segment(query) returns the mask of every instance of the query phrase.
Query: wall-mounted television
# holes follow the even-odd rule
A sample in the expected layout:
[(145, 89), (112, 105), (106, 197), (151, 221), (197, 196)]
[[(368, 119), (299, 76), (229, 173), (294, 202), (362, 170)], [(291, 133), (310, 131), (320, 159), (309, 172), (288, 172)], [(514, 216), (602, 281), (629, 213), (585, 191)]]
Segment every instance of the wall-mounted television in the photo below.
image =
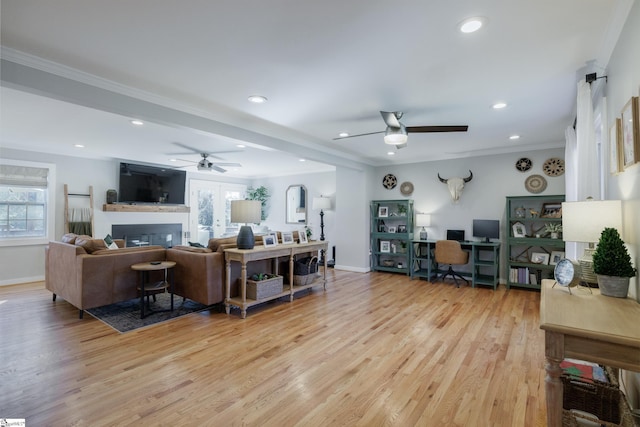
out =
[(500, 224), (498, 220), (473, 219), (473, 236), (477, 238), (481, 238), (484, 242), (490, 242), (490, 239), (499, 239), (499, 232)]
[(182, 170), (120, 162), (119, 187), (118, 199), (120, 203), (155, 203), (181, 205), (185, 205), (186, 172)]

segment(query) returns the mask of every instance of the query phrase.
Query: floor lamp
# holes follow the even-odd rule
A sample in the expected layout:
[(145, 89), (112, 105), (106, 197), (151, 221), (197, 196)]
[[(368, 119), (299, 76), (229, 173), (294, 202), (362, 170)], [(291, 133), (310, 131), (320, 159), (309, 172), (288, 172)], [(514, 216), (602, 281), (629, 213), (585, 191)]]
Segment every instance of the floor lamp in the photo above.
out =
[(578, 242), (590, 244), (584, 250), (584, 254), (578, 261), (581, 268), (581, 281), (588, 283), (597, 283), (597, 279), (593, 269), (592, 255), (595, 249), (594, 244), (598, 242), (603, 229), (607, 227), (616, 228), (622, 236), (622, 202), (618, 200), (588, 200), (576, 202), (562, 202), (562, 232), (564, 241)]
[[(320, 218), (321, 220), (320, 225), (321, 229), (320, 240), (323, 241), (325, 240), (324, 229), (324, 210), (331, 210), (331, 199), (327, 197), (313, 197), (313, 210), (320, 210)], [(321, 252), (321, 259), (319, 262), (324, 265), (324, 259), (325, 253), (324, 248)], [(333, 262), (330, 263), (333, 264)]]
[(244, 223), (245, 225), (241, 226), (237, 239), (237, 249), (253, 249), (254, 245), (254, 237), (251, 226), (246, 224), (253, 223), (259, 223), (261, 220), (261, 202), (257, 200), (231, 200), (231, 223)]

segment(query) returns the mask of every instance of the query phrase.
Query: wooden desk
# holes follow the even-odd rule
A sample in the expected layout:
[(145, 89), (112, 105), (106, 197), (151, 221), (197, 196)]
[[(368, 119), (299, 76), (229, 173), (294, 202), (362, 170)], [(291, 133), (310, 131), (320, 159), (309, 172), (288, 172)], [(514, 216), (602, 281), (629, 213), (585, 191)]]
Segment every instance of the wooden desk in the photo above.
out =
[(562, 371), (559, 365), (564, 358), (574, 358), (619, 368), (640, 372), (640, 305), (634, 300), (602, 296), (597, 289), (591, 294), (586, 290), (573, 288), (571, 296), (567, 289), (557, 285), (552, 288), (555, 280), (543, 279), (541, 290), (540, 317), (540, 328), (545, 330), (545, 339), (546, 373), (545, 384), (548, 426), (562, 426), (562, 416), (563, 388), (560, 378)]
[[(469, 250), (469, 264), (471, 267), (471, 271), (455, 271), (458, 273), (471, 279), (471, 286), (482, 285), (492, 286), (495, 291), (497, 287), (499, 279), (499, 262), (500, 242), (465, 241), (461, 242), (462, 249)], [(436, 240), (413, 240), (410, 257), (410, 275), (412, 280), (415, 277), (422, 277), (428, 280), (437, 275), (438, 271), (436, 266), (433, 252), (435, 249)]]
[[(322, 283), (326, 290), (326, 280), (327, 256), (324, 257), (324, 268), (321, 282), (300, 286), (294, 286), (293, 282), (294, 268), (294, 255), (322, 250), (328, 251), (328, 241), (315, 241), (306, 243), (282, 244), (272, 247), (256, 246), (252, 249), (240, 249), (234, 248), (225, 250), (226, 270), (226, 292), (225, 305), (226, 313), (229, 314), (231, 305), (238, 306), (241, 310), (241, 317), (246, 319), (246, 311), (248, 307), (270, 300), (279, 298), (288, 295), (293, 302), (295, 292), (301, 290), (307, 289), (320, 283)], [(285, 256), (289, 257), (289, 285), (284, 288), (282, 292), (260, 300), (255, 300), (247, 299), (246, 294), (247, 272), (247, 263), (253, 261), (268, 259), (272, 259), (274, 263), (273, 273), (278, 274), (277, 258)], [(238, 297), (230, 297), (231, 262), (241, 262), (241, 274), (240, 283), (241, 295)]]

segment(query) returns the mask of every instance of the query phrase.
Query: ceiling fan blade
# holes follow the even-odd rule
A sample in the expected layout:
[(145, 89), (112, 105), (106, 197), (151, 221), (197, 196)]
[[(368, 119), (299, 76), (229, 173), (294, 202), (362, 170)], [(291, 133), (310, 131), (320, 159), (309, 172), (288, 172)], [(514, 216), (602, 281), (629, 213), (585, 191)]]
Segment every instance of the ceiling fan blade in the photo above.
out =
[(220, 167), (215, 165), (211, 165), (210, 169), (217, 171), (221, 173), (225, 173), (226, 171), (226, 170)]
[(179, 142), (173, 142), (173, 144), (177, 145), (190, 151), (197, 154), (205, 153), (206, 151), (183, 144)]
[(446, 125), (442, 126), (407, 126), (405, 130), (409, 133), (422, 133), (445, 132), (465, 132), (468, 130), (468, 126), (464, 125)]
[(239, 163), (228, 163), (218, 162), (214, 162), (213, 165), (218, 166), (236, 167), (241, 167), (243, 166)]
[(383, 133), (386, 131), (380, 131), (376, 132), (367, 133), (352, 135), (341, 137), (333, 138), (333, 140), (338, 140), (356, 137), (370, 135)]
[(401, 117), (401, 113), (380, 111), (384, 121), (387, 125), (388, 126), (395, 128), (400, 128), (401, 126), (397, 115), (398, 113)]

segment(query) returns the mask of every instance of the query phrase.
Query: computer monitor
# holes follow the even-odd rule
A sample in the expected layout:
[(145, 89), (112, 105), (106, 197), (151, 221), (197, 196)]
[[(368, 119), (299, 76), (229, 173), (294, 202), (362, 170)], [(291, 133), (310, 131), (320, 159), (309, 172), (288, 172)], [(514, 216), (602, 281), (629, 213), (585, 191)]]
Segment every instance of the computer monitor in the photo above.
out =
[(454, 240), (459, 241), (461, 242), (465, 240), (465, 230), (447, 230), (447, 240)]
[(499, 239), (499, 232), (500, 224), (498, 220), (473, 219), (473, 237), (482, 238), (486, 242), (490, 242), (490, 239)]

